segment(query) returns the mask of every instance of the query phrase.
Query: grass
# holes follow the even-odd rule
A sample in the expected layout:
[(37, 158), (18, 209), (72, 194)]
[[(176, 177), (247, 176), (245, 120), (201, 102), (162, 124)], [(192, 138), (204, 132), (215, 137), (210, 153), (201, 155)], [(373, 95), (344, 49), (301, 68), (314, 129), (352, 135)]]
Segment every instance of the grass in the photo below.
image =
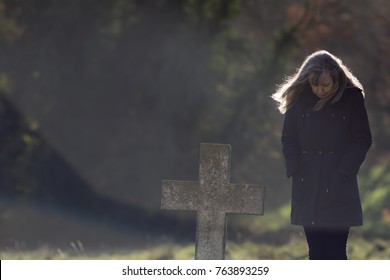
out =
[[(63, 251), (59, 249), (54, 250), (46, 247), (31, 251), (11, 250), (4, 250), (0, 252), (0, 259), (33, 260), (37, 259), (42, 260), (50, 260), (54, 259), (61, 260), (78, 260), (91, 259), (96, 260), (100, 259), (111, 260), (186, 260), (194, 258), (194, 244), (182, 245), (171, 243), (167, 243), (145, 249), (137, 250), (120, 250), (93, 252), (94, 251), (75, 251), (73, 250)], [(279, 245), (259, 243), (248, 241), (239, 243), (233, 242), (228, 242), (226, 250), (226, 259), (235, 260), (248, 260), (255, 259), (278, 260), (302, 260), (307, 258), (307, 246), (304, 237), (297, 235), (284, 244)], [(349, 240), (348, 253), (350, 259), (355, 260), (390, 260), (390, 240), (377, 239), (371, 240), (367, 240), (359, 236), (351, 236)]]
[[(291, 226), (289, 222), (289, 205), (287, 204), (274, 211), (269, 211), (267, 215), (261, 216), (239, 215), (228, 215), (228, 230), (226, 250), (226, 259), (237, 260), (263, 259), (270, 260), (302, 260), (307, 258), (307, 245), (301, 227)], [(186, 260), (194, 258), (195, 247), (193, 243), (189, 244), (178, 243), (166, 237), (161, 239), (149, 238), (137, 239), (130, 244), (122, 242), (113, 247), (103, 241), (106, 236), (102, 236), (99, 243), (99, 249), (91, 249), (88, 243), (84, 244), (81, 240), (70, 242), (68, 246), (61, 243), (63, 247), (44, 246), (33, 250), (28, 250), (23, 243), (15, 243), (11, 246), (0, 248), (0, 259), (5, 260), (17, 259), (24, 260), (76, 260), (80, 259), (99, 260), (105, 259), (110, 260)], [(389, 224), (384, 223), (383, 228), (388, 234), (378, 234), (372, 230), (377, 228), (369, 223), (363, 227), (352, 228), (348, 244), (348, 255), (351, 260), (390, 260), (390, 245)], [(86, 224), (89, 229), (88, 234), (96, 239), (96, 232), (101, 232), (104, 228)], [(118, 239), (128, 237), (128, 232), (115, 235), (113, 236)], [(74, 238), (83, 231), (73, 231), (77, 232), (69, 237)], [(119, 244), (128, 244), (127, 247), (119, 247)], [(72, 229), (77, 229), (74, 223), (70, 225)], [(59, 226), (58, 223), (53, 225)]]

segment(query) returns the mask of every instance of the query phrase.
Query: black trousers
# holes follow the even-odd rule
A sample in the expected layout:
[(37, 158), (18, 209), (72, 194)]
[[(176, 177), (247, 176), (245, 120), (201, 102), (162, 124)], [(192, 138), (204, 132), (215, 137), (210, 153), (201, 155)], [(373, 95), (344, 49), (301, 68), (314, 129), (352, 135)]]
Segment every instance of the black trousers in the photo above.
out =
[(304, 227), (305, 232), (309, 250), (309, 260), (347, 260), (347, 241), (349, 233), (349, 227), (333, 229), (325, 229), (313, 227)]

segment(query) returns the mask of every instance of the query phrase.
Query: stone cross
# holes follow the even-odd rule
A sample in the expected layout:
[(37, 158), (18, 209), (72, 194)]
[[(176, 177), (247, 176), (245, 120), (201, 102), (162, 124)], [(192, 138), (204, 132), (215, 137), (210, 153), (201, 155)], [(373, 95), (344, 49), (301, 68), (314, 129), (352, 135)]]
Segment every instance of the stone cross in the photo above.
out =
[(197, 211), (196, 228), (196, 236), (195, 259), (224, 259), (225, 253), (226, 227), (226, 213), (257, 214), (262, 215), (264, 211), (264, 187), (256, 185), (240, 184), (233, 184), (229, 183), (230, 177), (230, 153), (231, 149), (230, 145), (222, 144), (201, 144), (200, 153), (199, 181), (176, 181), (164, 180), (162, 183), (162, 193), (161, 208), (175, 210), (188, 210)]

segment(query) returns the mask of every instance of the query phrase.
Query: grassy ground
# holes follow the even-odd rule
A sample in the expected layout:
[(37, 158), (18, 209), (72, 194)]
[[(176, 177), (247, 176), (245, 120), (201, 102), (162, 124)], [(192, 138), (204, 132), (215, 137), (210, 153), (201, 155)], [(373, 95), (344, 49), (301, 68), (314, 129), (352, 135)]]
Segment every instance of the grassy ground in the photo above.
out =
[[(149, 259), (153, 260), (170, 259), (194, 259), (194, 245), (180, 245), (171, 243), (167, 243), (145, 249), (137, 250), (120, 250), (93, 252), (78, 249), (63, 251), (58, 249), (42, 248), (34, 251), (6, 250), (0, 252), (0, 259), (98, 259), (112, 259), (145, 260)], [(305, 241), (303, 236), (295, 236), (288, 243), (280, 245), (249, 242), (238, 243), (232, 242), (227, 243), (226, 259), (241, 260), (254, 259), (299, 260), (306, 259), (307, 249)], [(349, 258), (355, 260), (390, 260), (390, 240), (377, 239), (369, 241), (360, 237), (356, 236), (350, 238), (348, 249)]]
[[(180, 243), (167, 237), (157, 238), (145, 233), (141, 236), (128, 231), (115, 230), (109, 227), (83, 220), (75, 221), (67, 216), (47, 216), (40, 210), (33, 217), (31, 209), (25, 209), (24, 215), (14, 213), (13, 219), (4, 219), (4, 210), (2, 218), (0, 216), (1, 226), (0, 237), (15, 236), (15, 240), (26, 240), (26, 236), (32, 236), (34, 232), (51, 238), (43, 239), (52, 245), (37, 247), (40, 249), (27, 249), (28, 241), (10, 243), (0, 248), (0, 259), (33, 259), (37, 260), (52, 259), (114, 259), (141, 260), (178, 259), (194, 259), (194, 244)], [(291, 226), (289, 222), (289, 204), (275, 211), (269, 211), (267, 215), (261, 216), (239, 215), (228, 215), (228, 231), (226, 251), (226, 259), (242, 260), (251, 259), (301, 260), (307, 258), (307, 246), (301, 227)], [(352, 228), (349, 239), (348, 246), (349, 258), (355, 260), (390, 260), (390, 239), (388, 235), (367, 234), (367, 227)], [(12, 225), (9, 221), (24, 221), (23, 227)], [(105, 242), (109, 240), (115, 240), (116, 245)], [(65, 241), (58, 243), (59, 236)], [(42, 217), (42, 222), (35, 217)], [(33, 224), (26, 223), (33, 220)], [(65, 240), (77, 240), (70, 242)]]

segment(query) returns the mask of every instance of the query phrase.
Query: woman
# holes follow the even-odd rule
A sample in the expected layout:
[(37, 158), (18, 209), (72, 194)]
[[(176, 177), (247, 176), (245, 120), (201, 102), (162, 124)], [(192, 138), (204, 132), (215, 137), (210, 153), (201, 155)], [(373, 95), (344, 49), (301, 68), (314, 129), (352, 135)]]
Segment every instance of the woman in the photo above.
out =
[(297, 72), (286, 80), (272, 96), (279, 104), (279, 111), (285, 115), (281, 140), (284, 154), (287, 176), (292, 178), (291, 223), (303, 226), (308, 244), (309, 250), (309, 259), (347, 259), (347, 242), (350, 226), (361, 226), (363, 222), (357, 179), (358, 171), (372, 142), (371, 134), (365, 106), (363, 88), (361, 84), (340, 59), (326, 51), (317, 51), (306, 58), (302, 65)]

